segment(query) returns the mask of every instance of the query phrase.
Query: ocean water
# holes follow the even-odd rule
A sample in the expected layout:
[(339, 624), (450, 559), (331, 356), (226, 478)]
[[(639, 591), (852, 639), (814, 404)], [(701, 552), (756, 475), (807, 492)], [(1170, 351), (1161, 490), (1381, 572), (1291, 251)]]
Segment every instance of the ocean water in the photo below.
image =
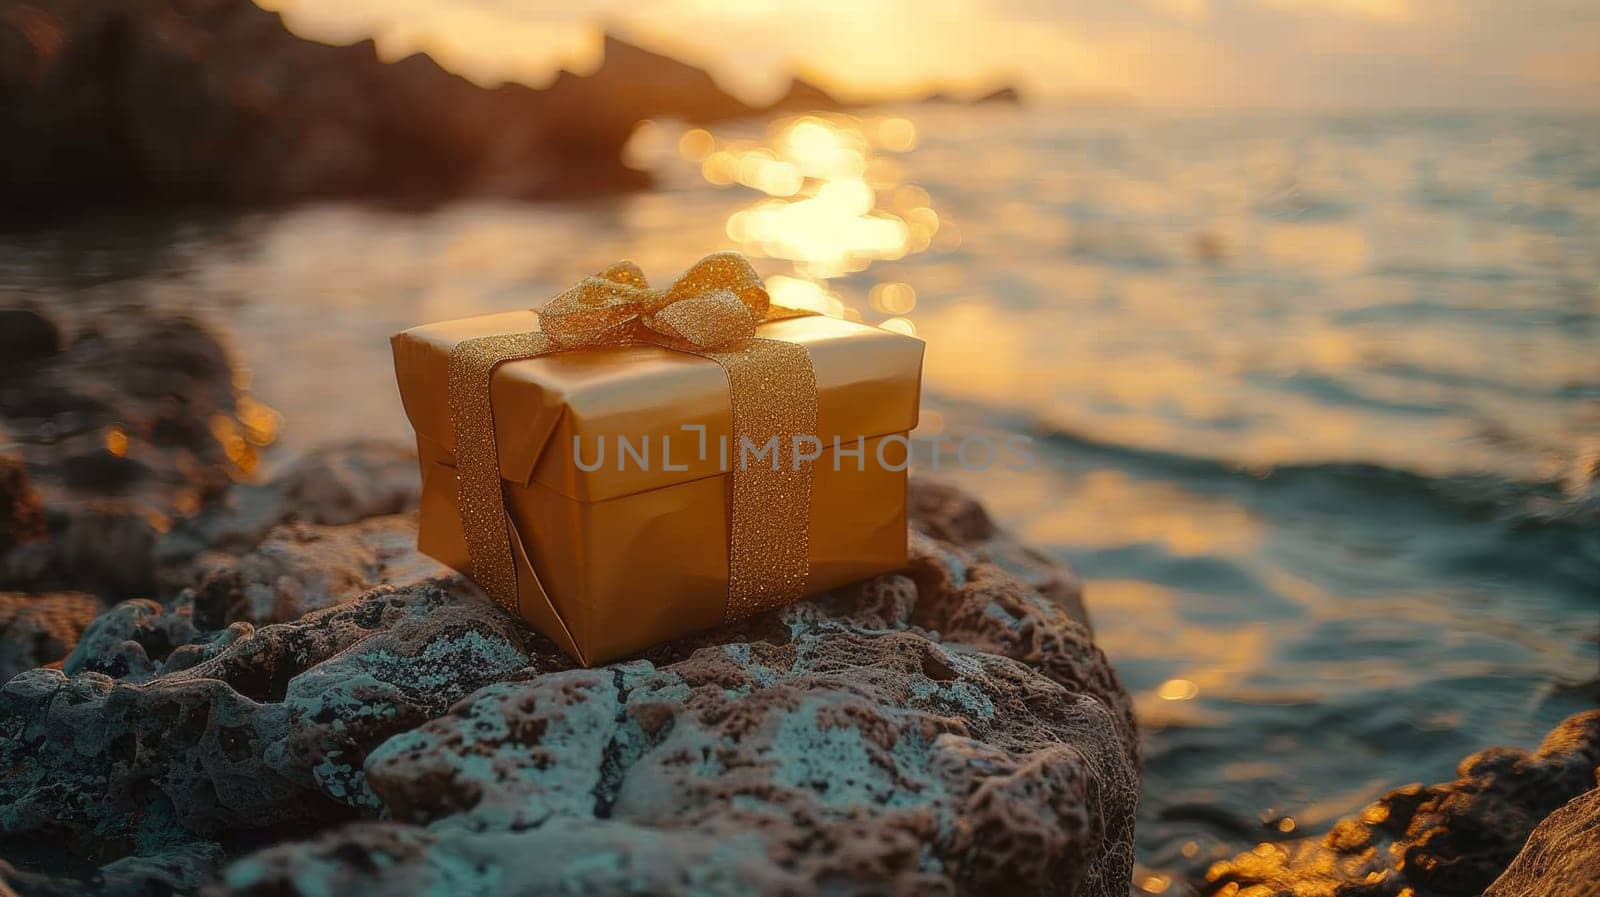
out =
[[(1600, 700), (1600, 117), (1550, 114), (1084, 112), (1058, 108), (927, 106), (691, 132), (666, 122), (643, 129), (630, 152), (660, 183), (644, 194), (560, 204), (460, 203), (421, 212), (337, 203), (248, 215), (106, 216), (0, 240), (0, 285), (62, 311), (127, 303), (192, 312), (228, 334), (242, 362), (240, 381), (282, 416), (263, 474), (318, 442), (358, 435), (409, 436), (393, 385), (386, 336), (416, 322), (531, 305), (621, 256), (664, 279), (703, 253), (732, 246), (753, 254), (776, 298), (918, 334), (928, 342), (923, 435), (948, 440), (917, 463), (980, 493), (1000, 523), (1079, 569), (1099, 638), (1137, 701), (1146, 743), (1138, 884), (1148, 892), (1182, 893), (1182, 878), (1260, 840), (1317, 832), (1398, 784), (1447, 779), (1465, 754), (1496, 743), (1530, 747), (1557, 721)], [(1033, 437), (1035, 462), (1027, 469), (960, 470), (953, 447), (968, 435)]]

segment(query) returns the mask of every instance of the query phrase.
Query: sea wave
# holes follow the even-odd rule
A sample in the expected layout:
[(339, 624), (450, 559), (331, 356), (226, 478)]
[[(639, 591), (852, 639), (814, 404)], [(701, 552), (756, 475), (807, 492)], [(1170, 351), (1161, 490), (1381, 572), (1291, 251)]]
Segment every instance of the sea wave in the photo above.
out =
[(1259, 494), (1294, 493), (1295, 501), (1348, 509), (1356, 513), (1389, 515), (1405, 509), (1424, 510), (1464, 521), (1499, 524), (1515, 531), (1569, 532), (1585, 537), (1600, 561), (1600, 459), (1590, 459), (1590, 467), (1563, 479), (1521, 480), (1490, 471), (1433, 475), (1379, 463), (1345, 460), (1255, 465), (1224, 458), (1110, 441), (1055, 425), (1039, 417), (991, 405), (930, 394), (929, 403), (952, 412), (958, 424), (989, 426), (1028, 435), (1054, 452), (1078, 462), (1095, 462), (1148, 478), (1183, 481), (1190, 484), (1221, 484)]

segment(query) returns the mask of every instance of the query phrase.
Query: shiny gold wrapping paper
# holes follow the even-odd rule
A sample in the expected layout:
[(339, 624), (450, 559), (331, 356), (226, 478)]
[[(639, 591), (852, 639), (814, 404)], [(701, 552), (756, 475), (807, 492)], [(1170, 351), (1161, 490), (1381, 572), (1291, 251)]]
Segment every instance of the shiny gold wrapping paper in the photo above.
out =
[[(721, 367), (707, 358), (650, 345), (576, 350), (505, 364), (496, 369), (490, 391), (519, 585), (521, 616), (583, 663), (596, 665), (721, 622), (728, 591), (728, 482), (717, 447), (732, 429), (728, 384)], [(902, 566), (905, 561), (905, 476), (905, 444), (883, 437), (906, 433), (917, 424), (922, 344), (916, 339), (845, 321), (815, 315), (761, 324), (757, 336), (802, 344), (811, 357), (818, 385), (817, 434), (827, 448), (813, 464), (807, 590), (815, 593)], [(419, 542), (420, 550), (465, 573), (471, 570), (459, 515), (446, 377), (451, 352), (462, 339), (538, 329), (537, 315), (528, 311), (473, 317), (417, 327), (394, 336), (393, 347), (402, 400), (417, 435), (423, 487)], [(618, 438), (649, 444), (650, 465), (617, 464)], [(831, 445), (835, 435), (848, 448), (865, 438), (865, 470), (850, 456), (835, 465)], [(573, 456), (575, 436), (590, 467), (599, 443), (606, 444), (606, 462), (594, 471), (582, 470)], [(700, 432), (682, 430), (684, 424), (704, 426), (705, 454)]]

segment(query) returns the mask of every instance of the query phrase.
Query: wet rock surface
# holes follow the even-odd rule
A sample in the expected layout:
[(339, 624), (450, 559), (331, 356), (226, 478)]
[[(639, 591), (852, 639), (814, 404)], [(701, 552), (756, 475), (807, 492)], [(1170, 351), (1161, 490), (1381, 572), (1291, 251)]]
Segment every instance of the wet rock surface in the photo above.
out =
[[(1266, 843), (1231, 860), (1215, 863), (1205, 876), (1204, 893), (1218, 895), (1332, 895), (1336, 897), (1399, 897), (1404, 894), (1461, 897), (1481, 894), (1494, 883), (1493, 894), (1548, 894), (1594, 878), (1592, 866), (1585, 869), (1580, 857), (1594, 855), (1594, 841), (1566, 841), (1556, 833), (1595, 831), (1594, 801), (1600, 764), (1600, 709), (1571, 716), (1549, 734), (1535, 752), (1495, 746), (1462, 760), (1456, 781), (1429, 786), (1413, 785), (1390, 792), (1357, 816), (1339, 821), (1326, 836), (1282, 844)], [(1530, 835), (1548, 817), (1553, 827), (1530, 842)], [(1577, 808), (1552, 817), (1571, 800)], [(1542, 883), (1540, 870), (1547, 870), (1551, 880)]]

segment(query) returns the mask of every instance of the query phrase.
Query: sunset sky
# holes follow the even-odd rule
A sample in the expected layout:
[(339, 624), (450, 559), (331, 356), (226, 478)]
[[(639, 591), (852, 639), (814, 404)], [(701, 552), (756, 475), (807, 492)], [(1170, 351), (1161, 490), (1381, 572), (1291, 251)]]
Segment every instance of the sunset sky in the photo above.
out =
[(1516, 107), (1600, 107), (1600, 4), (1592, 0), (978, 0), (810, 0), (806, 2), (687, 0), (573, 3), (553, 0), (345, 0), (337, 5), (301, 0), (258, 0), (284, 13), (292, 28), (306, 36), (338, 44), (374, 35), (387, 58), (422, 50), (474, 81), (545, 83), (559, 66), (585, 72), (598, 63), (601, 28), (708, 68), (724, 86), (752, 100), (770, 99), (796, 70), (842, 95), (859, 97), (920, 92), (937, 86), (974, 90), (1009, 81), (1038, 96), (1119, 95), (1150, 105), (1365, 107), (1463, 106)]

